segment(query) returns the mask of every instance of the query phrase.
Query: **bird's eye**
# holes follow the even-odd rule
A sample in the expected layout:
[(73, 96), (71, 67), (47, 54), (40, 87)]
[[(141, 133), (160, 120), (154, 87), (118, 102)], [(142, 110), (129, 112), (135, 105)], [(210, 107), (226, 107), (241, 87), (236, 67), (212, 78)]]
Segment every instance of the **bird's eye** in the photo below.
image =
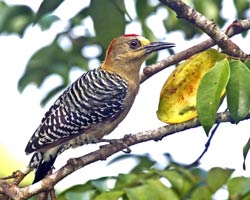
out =
[(139, 40), (135, 39), (134, 39), (130, 41), (129, 44), (130, 48), (132, 49), (136, 49), (141, 46), (141, 44)]

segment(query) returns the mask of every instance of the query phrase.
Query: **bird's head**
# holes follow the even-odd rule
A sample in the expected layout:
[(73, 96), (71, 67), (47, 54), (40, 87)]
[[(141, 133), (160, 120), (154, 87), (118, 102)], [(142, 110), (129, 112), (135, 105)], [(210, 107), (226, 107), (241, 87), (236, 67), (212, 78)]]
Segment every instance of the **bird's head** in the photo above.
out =
[(172, 43), (162, 42), (151, 42), (147, 39), (141, 36), (134, 34), (127, 34), (116, 38), (112, 40), (110, 44), (106, 53), (106, 57), (104, 62), (101, 67), (106, 70), (121, 73), (125, 73), (125, 75), (132, 74), (139, 76), (139, 71), (142, 64), (150, 53), (163, 49), (170, 48), (176, 46)]

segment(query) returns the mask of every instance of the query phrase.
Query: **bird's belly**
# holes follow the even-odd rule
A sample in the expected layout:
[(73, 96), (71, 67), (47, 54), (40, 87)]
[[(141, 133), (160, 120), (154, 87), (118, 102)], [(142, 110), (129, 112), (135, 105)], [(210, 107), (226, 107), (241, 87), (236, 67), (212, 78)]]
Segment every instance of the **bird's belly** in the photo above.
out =
[(76, 137), (68, 141), (69, 146), (73, 148), (80, 146), (84, 144), (96, 143), (106, 135), (112, 132), (126, 116), (128, 113), (134, 101), (134, 100), (139, 88), (137, 87), (132, 89), (131, 89), (127, 95), (126, 99), (124, 101), (124, 105), (123, 105), (125, 109), (112, 118), (105, 121), (103, 121), (97, 124), (93, 124), (89, 129), (85, 130), (84, 131), (83, 133)]
[(97, 125), (91, 128), (87, 131), (80, 135), (74, 138), (69, 141), (70, 147), (74, 148), (86, 144), (96, 143), (100, 141), (103, 137), (111, 132), (117, 125), (115, 127), (104, 125), (106, 124), (100, 124), (102, 125)]

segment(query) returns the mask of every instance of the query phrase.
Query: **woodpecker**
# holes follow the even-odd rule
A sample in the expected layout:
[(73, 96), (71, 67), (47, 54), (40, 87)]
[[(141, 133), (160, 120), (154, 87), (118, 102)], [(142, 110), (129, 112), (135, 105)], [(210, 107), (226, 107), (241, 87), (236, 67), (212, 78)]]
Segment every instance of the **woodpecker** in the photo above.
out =
[(147, 39), (141, 36), (134, 34), (126, 34), (112, 40), (108, 48), (104, 62), (100, 67), (86, 72), (66, 89), (45, 114), (40, 124), (33, 134), (26, 147), (25, 151), (27, 154), (34, 153), (28, 166), (36, 170), (33, 184), (43, 179), (52, 168), (57, 156), (67, 149), (76, 147), (102, 139), (106, 135), (110, 133), (125, 117), (129, 111), (139, 90), (140, 79), (139, 72), (142, 64), (150, 53), (160, 50), (174, 47), (174, 43), (160, 42), (151, 42)]

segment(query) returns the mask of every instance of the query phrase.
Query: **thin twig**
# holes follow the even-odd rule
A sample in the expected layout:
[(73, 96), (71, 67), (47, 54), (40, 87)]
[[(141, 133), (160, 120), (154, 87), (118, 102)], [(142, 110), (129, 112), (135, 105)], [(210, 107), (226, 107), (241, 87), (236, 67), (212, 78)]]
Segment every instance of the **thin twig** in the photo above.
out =
[[(145, 67), (141, 75), (140, 74), (141, 79), (141, 83), (143, 82), (155, 74), (168, 67), (174, 64), (176, 64), (192, 56), (193, 55), (206, 50), (207, 49), (211, 48), (212, 46), (216, 45), (216, 42), (212, 39), (208, 39), (192, 47), (185, 50), (172, 55), (165, 59), (155, 64)], [(229, 26), (226, 31), (229, 37), (231, 37), (237, 34), (241, 33), (250, 29), (250, 22), (249, 18), (244, 20), (239, 20), (235, 21), (230, 25)]]
[(213, 138), (220, 124), (221, 123), (217, 123), (216, 125), (211, 132), (211, 133), (205, 145), (205, 148), (198, 158), (193, 162), (190, 164), (185, 166), (186, 168), (190, 168), (198, 166), (200, 163), (200, 161), (205, 154), (208, 150), (210, 146), (211, 142), (211, 141)]

